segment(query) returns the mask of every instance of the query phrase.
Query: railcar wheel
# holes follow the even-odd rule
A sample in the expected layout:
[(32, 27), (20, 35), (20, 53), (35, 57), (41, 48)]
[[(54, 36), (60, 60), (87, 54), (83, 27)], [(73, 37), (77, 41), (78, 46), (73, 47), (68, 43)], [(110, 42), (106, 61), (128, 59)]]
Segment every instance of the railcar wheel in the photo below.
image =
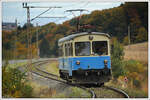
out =
[(59, 70), (60, 78), (64, 79), (64, 74), (60, 71)]

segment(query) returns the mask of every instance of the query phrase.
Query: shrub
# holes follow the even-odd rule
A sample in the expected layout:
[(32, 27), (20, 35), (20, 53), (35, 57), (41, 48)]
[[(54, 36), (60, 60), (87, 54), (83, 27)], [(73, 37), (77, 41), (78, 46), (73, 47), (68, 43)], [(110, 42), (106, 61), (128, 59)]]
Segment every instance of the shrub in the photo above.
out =
[(26, 78), (25, 73), (23, 73), (16, 68), (12, 69), (14, 68), (7, 68), (6, 70), (7, 65), (5, 66), (3, 66), (2, 69), (2, 96), (5, 97), (32, 97), (32, 88), (30, 86), (26, 84)]
[(147, 30), (143, 27), (140, 27), (138, 30), (138, 35), (136, 37), (136, 42), (141, 42), (149, 40), (148, 39), (148, 34)]
[(32, 97), (32, 87), (28, 85), (26, 85), (22, 87), (21, 91), (22, 95), (20, 96), (28, 98)]
[(112, 46), (113, 46), (112, 50), (111, 54), (112, 53), (111, 57), (112, 65), (112, 71), (113, 77), (117, 79), (120, 75), (124, 75), (123, 62), (123, 55), (124, 57), (123, 46), (116, 40), (118, 39), (114, 39), (113, 42)]
[(127, 35), (125, 38), (124, 36), (123, 43), (124, 45), (128, 45), (129, 44), (129, 40)]
[(124, 61), (124, 66), (126, 73), (127, 76), (132, 83), (132, 85), (138, 88), (142, 87), (141, 86), (141, 83), (146, 79), (144, 78), (148, 75), (145, 75), (146, 70), (144, 65), (141, 63), (137, 61), (133, 60), (128, 60), (130, 61)]

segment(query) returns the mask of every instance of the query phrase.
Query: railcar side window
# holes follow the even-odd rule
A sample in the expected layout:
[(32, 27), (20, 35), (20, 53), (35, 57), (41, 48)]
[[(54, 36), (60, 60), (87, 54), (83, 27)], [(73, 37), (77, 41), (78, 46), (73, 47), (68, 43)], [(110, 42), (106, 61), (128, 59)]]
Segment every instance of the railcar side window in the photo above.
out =
[(67, 47), (67, 56), (69, 56), (70, 52), (70, 44), (68, 42)]
[(69, 50), (69, 56), (73, 56), (73, 52), (72, 43), (70, 43), (70, 50), (69, 48), (70, 52)]
[(92, 47), (94, 55), (108, 55), (108, 50), (107, 41), (93, 41), (92, 43)]
[(90, 56), (90, 42), (76, 42), (75, 45), (75, 55), (78, 56)]
[(65, 44), (65, 56), (67, 56), (67, 52), (68, 52), (67, 48), (67, 44)]

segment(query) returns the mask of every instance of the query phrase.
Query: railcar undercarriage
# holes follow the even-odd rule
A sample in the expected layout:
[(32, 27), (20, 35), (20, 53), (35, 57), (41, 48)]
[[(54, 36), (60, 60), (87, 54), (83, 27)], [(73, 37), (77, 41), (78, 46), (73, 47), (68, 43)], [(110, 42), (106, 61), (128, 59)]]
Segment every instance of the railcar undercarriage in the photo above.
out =
[(105, 82), (108, 82), (111, 78), (111, 70), (109, 69), (94, 69), (84, 70), (78, 69), (80, 70), (76, 70), (72, 72), (72, 76), (69, 77), (69, 73), (68, 75), (67, 71), (64, 71), (60, 70), (60, 77), (70, 82), (73, 82), (81, 84), (101, 84)]

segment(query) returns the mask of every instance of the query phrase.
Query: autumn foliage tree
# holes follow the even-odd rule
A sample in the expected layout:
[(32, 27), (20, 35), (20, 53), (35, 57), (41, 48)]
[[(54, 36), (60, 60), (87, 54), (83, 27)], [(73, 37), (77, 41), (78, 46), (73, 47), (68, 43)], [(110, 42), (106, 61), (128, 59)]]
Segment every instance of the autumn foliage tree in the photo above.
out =
[[(92, 31), (95, 31), (107, 33), (112, 37), (117, 37), (118, 41), (127, 45), (128, 43), (128, 33), (128, 26), (130, 26), (131, 40), (131, 44), (133, 43), (137, 43), (141, 42), (148, 41), (148, 3), (146, 2), (125, 2), (125, 3), (120, 5), (120, 6), (108, 9), (101, 10), (97, 10), (93, 11), (89, 14), (85, 14), (81, 15), (80, 21), (79, 23), (80, 25), (84, 25), (88, 24), (93, 26)], [(31, 43), (32, 43), (32, 47), (35, 48), (34, 46), (36, 42), (36, 37), (37, 31), (38, 29), (38, 41), (41, 42), (46, 40), (47, 42), (46, 46), (51, 50), (47, 50), (51, 53), (45, 53), (48, 55), (46, 56), (43, 51), (41, 51), (42, 54), (39, 56), (43, 57), (43, 54), (47, 57), (54, 56), (52, 57), (57, 57), (58, 53), (58, 49), (57, 45), (58, 39), (68, 35), (76, 33), (77, 20), (79, 16), (76, 17), (66, 21), (61, 24), (57, 24), (53, 22), (47, 24), (42, 26), (36, 27), (31, 27), (30, 32), (32, 36)], [(6, 54), (10, 54), (9, 55), (12, 60), (12, 52), (14, 48), (14, 33), (16, 32), (5, 32), (3, 31), (2, 39), (3, 43), (2, 42), (3, 48), (3, 59)], [(17, 47), (20, 52), (20, 54), (24, 54), (22, 56), (26, 57), (27, 39), (27, 32), (26, 28), (19, 30), (17, 37), (17, 41), (21, 43), (19, 45), (23, 44), (23, 46)], [(80, 29), (79, 30), (83, 32), (88, 30)], [(42, 50), (42, 45), (38, 47)], [(49, 44), (50, 46), (47, 45)], [(35, 52), (37, 51), (32, 51)]]

